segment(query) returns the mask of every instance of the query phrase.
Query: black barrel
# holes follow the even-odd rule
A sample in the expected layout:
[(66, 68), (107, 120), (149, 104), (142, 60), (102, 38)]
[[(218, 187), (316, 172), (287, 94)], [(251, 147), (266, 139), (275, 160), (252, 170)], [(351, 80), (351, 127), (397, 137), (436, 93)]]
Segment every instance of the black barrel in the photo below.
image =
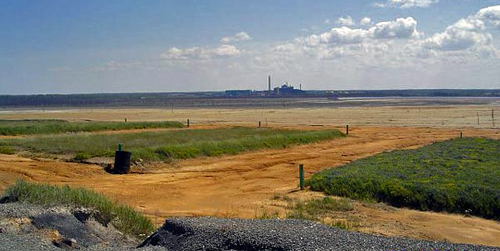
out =
[(115, 161), (114, 166), (113, 173), (118, 174), (127, 174), (130, 170), (130, 161), (132, 153), (127, 151), (116, 151), (115, 154)]

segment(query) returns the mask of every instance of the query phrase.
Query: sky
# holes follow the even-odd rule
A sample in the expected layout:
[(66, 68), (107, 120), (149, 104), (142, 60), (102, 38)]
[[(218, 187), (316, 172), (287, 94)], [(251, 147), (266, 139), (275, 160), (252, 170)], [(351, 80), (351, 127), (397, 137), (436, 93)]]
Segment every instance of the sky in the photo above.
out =
[(150, 0), (146, 1), (134, 0), (0, 0), (0, 94), (34, 94), (221, 91), (231, 89), (261, 90), (267, 88), (267, 75), (272, 76), (274, 86), (287, 82), (311, 90), (474, 88), (500, 88), (500, 0), (365, 0), (353, 1), (315, 0)]

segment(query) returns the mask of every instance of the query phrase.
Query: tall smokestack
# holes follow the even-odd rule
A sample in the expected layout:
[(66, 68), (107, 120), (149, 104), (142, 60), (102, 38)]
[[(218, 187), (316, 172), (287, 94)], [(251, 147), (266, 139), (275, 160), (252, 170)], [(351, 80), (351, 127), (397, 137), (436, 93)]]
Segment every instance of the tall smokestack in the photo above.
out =
[(269, 75), (268, 78), (268, 91), (271, 92), (271, 75)]

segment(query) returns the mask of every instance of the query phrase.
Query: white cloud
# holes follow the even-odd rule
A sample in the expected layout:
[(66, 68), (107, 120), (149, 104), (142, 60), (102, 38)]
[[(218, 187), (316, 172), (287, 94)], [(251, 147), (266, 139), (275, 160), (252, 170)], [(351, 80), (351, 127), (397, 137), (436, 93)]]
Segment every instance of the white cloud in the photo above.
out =
[(326, 19), (325, 21), (324, 19), (324, 24), (330, 24), (331, 23), (330, 19)]
[(380, 8), (384, 8), (388, 6), (388, 4), (379, 2), (376, 2), (372, 4), (373, 7)]
[(359, 23), (360, 23), (360, 25), (364, 26), (368, 26), (372, 24), (371, 18), (367, 17), (365, 17), (361, 19)]
[(390, 7), (395, 8), (399, 8), (404, 9), (417, 7), (420, 8), (427, 8), (434, 4), (438, 3), (440, 1), (438, 0), (389, 0), (386, 2), (377, 2), (373, 3), (374, 8), (375, 7), (382, 8)]
[(451, 26), (447, 28), (452, 28), (461, 30), (470, 31), (480, 31), (484, 29), (485, 27), (485, 25), (483, 21), (478, 19), (472, 18), (469, 18), (465, 19), (461, 19)]
[(475, 18), (479, 19), (496, 28), (500, 28), (500, 5), (496, 5), (498, 6), (493, 6), (481, 9), (475, 16)]
[(251, 40), (251, 36), (248, 33), (244, 32), (241, 32), (237, 33), (232, 36), (225, 37), (221, 39), (221, 42), (224, 43), (230, 43), (235, 42), (246, 41)]
[(211, 51), (214, 56), (222, 57), (239, 56), (241, 53), (241, 51), (237, 48), (235, 46), (229, 45), (221, 45), (220, 47), (216, 48)]
[(359, 43), (367, 37), (368, 31), (360, 29), (352, 29), (348, 27), (342, 27), (338, 28), (334, 28), (330, 31), (322, 33), (318, 35), (314, 34), (303, 39), (306, 45), (312, 47), (316, 46), (320, 44), (344, 44)]
[[(490, 33), (486, 32), (487, 27), (491, 27), (495, 28), (500, 27), (500, 6), (493, 6), (479, 10), (476, 14), (460, 20), (446, 28), (444, 32), (437, 33), (421, 42), (420, 44), (423, 48), (438, 51), (458, 51), (471, 50), (483, 53), (489, 51), (496, 55), (497, 49), (492, 45), (493, 37)], [(491, 53), (487, 53), (486, 54), (491, 55)]]
[(235, 57), (241, 55), (242, 52), (236, 47), (232, 45), (222, 45), (215, 48), (210, 48), (194, 47), (185, 49), (181, 49), (176, 47), (174, 47), (165, 52), (160, 55), (161, 58), (167, 60), (187, 60), (191, 59), (198, 60), (207, 60), (215, 58)]
[(442, 32), (427, 36), (417, 28), (418, 22), (412, 17), (403, 18), (372, 24), (370, 18), (362, 19), (359, 24), (369, 24), (367, 28), (337, 27), (322, 33), (318, 33), (298, 38), (293, 41), (275, 47), (273, 52), (290, 61), (298, 61), (292, 57), (326, 60), (334, 60), (342, 58), (342, 62), (355, 62), (358, 66), (363, 65), (373, 67), (383, 66), (396, 68), (405, 66), (421, 68), (424, 64), (441, 64), (445, 63), (454, 64), (463, 64), (484, 59), (500, 58), (500, 51), (494, 47), (493, 35), (488, 32), (491, 28), (498, 28), (500, 17), (500, 5), (482, 9), (475, 14), (459, 20), (455, 23), (449, 26)]
[(300, 45), (299, 47), (296, 43), (292, 43), (291, 42), (287, 43), (278, 45), (273, 48), (274, 51), (280, 53), (294, 53), (300, 50)]
[(492, 38), (490, 34), (471, 31), (459, 29), (455, 27), (450, 27), (444, 32), (433, 35), (431, 38), (426, 39), (423, 43), (424, 48), (446, 51), (451, 51), (464, 50), (480, 45), (487, 45), (491, 43)]
[(368, 29), (355, 29), (347, 27), (334, 28), (327, 32), (319, 34), (314, 34), (301, 39), (299, 37), (298, 41), (304, 43), (308, 46), (317, 46), (321, 44), (349, 44), (360, 43), (368, 39), (403, 39), (418, 38), (423, 34), (417, 30), (417, 21), (411, 17), (406, 18), (399, 18), (393, 21), (381, 22)]
[(338, 24), (345, 26), (354, 26), (356, 24), (354, 20), (351, 16), (346, 16), (348, 17), (341, 17), (335, 22)]
[(380, 38), (384, 39), (395, 38), (418, 38), (423, 34), (417, 30), (417, 21), (411, 17), (406, 18), (399, 18), (394, 21), (383, 22), (377, 23), (374, 27), (370, 28), (370, 32), (374, 38)]

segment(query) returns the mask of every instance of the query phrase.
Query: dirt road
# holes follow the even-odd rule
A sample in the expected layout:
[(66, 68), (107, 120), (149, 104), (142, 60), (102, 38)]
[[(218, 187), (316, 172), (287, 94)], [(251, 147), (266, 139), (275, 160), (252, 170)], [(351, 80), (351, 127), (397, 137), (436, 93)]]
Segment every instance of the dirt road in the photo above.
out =
[[(301, 163), (305, 165), (308, 176), (323, 169), (336, 166), (381, 152), (404, 148), (413, 148), (459, 136), (459, 130), (452, 129), (393, 127), (352, 127), (350, 137), (316, 144), (299, 146), (288, 149), (259, 151), (233, 156), (187, 160), (155, 166), (152, 171), (123, 175), (109, 175), (99, 166), (54, 161), (32, 160), (14, 156), (0, 155), (0, 190), (4, 189), (19, 177), (38, 182), (48, 182), (54, 184), (66, 184), (91, 188), (102, 192), (115, 199), (126, 203), (149, 215), (159, 217), (186, 215), (209, 215), (252, 218), (277, 194), (302, 194), (297, 192), (298, 176), (297, 166)], [(389, 235), (408, 235), (429, 239), (486, 244), (500, 246), (500, 223), (476, 218), (465, 218), (461, 216), (420, 212), (402, 209), (387, 211), (361, 208), (362, 214), (371, 215), (363, 231)], [(476, 129), (463, 130), (465, 136), (481, 136), (500, 138), (500, 130)], [(388, 224), (392, 226), (384, 231), (380, 224)], [(396, 217), (400, 227), (393, 225)], [(433, 223), (439, 223), (439, 229)]]

